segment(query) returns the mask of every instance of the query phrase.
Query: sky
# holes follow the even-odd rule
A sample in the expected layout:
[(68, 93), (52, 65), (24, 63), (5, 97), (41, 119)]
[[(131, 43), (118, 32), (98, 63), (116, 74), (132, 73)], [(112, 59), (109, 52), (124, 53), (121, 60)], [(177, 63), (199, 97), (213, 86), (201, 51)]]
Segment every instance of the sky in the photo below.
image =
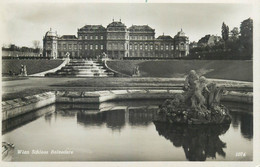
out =
[(156, 37), (163, 34), (174, 36), (182, 28), (191, 41), (198, 41), (199, 39), (207, 34), (212, 34), (221, 36), (221, 28), (223, 21), (229, 26), (230, 30), (234, 27), (239, 27), (241, 22), (246, 19), (253, 16), (252, 5), (248, 4), (194, 4), (188, 3), (184, 4), (178, 3), (169, 3), (165, 4), (159, 3), (96, 3), (11, 3), (4, 6), (4, 10), (1, 11), (4, 38), (3, 43), (8, 44), (12, 43), (21, 46), (27, 46), (32, 47), (32, 40), (39, 40), (42, 46), (42, 40), (45, 33), (51, 28), (56, 31), (60, 35), (77, 35), (77, 29), (82, 27), (87, 24), (102, 24), (105, 28), (110, 22), (111, 24), (113, 17), (117, 22), (119, 19), (128, 27), (132, 25), (148, 25), (154, 29), (155, 29)]

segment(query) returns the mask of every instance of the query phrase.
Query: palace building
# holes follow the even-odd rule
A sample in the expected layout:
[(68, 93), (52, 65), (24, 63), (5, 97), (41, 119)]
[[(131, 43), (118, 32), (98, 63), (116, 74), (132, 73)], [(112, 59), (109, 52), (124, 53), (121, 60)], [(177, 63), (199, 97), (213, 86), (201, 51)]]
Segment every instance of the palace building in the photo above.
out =
[(103, 53), (107, 54), (109, 58), (114, 59), (121, 59), (129, 57), (138, 58), (171, 58), (184, 57), (189, 54), (189, 39), (182, 30), (173, 37), (164, 34), (159, 36), (160, 37), (155, 38), (155, 29), (153, 29), (147, 25), (133, 25), (127, 28), (125, 24), (120, 21), (114, 21), (106, 27), (99, 25), (86, 25), (79, 29), (78, 28), (77, 36), (73, 35), (66, 35), (60, 36), (55, 32), (50, 29), (43, 38), (43, 56), (56, 59), (57, 58), (63, 58), (68, 55), (72, 58), (95, 58)]

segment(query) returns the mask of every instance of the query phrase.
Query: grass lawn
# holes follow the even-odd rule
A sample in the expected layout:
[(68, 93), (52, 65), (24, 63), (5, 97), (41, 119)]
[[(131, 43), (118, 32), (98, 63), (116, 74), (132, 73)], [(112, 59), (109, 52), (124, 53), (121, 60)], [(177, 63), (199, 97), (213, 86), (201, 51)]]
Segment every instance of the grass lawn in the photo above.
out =
[(152, 89), (173, 88), (181, 89), (182, 81), (172, 79), (162, 78), (159, 79), (157, 78), (111, 78), (106, 78), (30, 78), (26, 80), (16, 81), (17, 80), (9, 81), (5, 81), (3, 86), (3, 90), (2, 99), (4, 101), (16, 98), (19, 98), (32, 95), (41, 93), (47, 91), (56, 91), (60, 90), (62, 91), (66, 90), (77, 91), (91, 91), (106, 90), (129, 89)]
[(108, 61), (107, 64), (112, 70), (118, 71), (124, 74), (131, 75), (133, 74), (134, 67), (138, 65), (139, 67), (140, 73), (142, 77), (166, 77), (173, 78), (173, 77), (177, 78), (184, 77), (192, 69), (196, 70), (199, 74), (203, 75), (208, 78), (224, 79), (233, 80), (248, 81), (253, 82), (253, 66), (252, 61), (235, 60), (152, 60), (148, 61), (142, 60), (115, 60), (113, 61)]
[(45, 71), (55, 68), (60, 65), (63, 61), (64, 60), (51, 60), (39, 59), (25, 60), (10, 59), (6, 60), (2, 60), (2, 74), (4, 75), (8, 75), (9, 71), (11, 70), (13, 73), (18, 74), (20, 73), (21, 65), (26, 65), (27, 69), (27, 74), (29, 75), (34, 74)]

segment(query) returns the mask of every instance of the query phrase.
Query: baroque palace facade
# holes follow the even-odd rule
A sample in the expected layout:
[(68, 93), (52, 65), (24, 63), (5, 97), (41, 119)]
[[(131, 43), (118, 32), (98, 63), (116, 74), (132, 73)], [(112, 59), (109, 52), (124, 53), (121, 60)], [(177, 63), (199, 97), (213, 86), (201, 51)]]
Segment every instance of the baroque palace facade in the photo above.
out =
[(58, 36), (57, 32), (53, 32), (51, 29), (47, 32), (43, 38), (43, 54), (45, 57), (56, 58), (64, 58), (69, 54), (71, 58), (95, 58), (101, 54), (106, 53), (109, 58), (116, 59), (121, 59), (125, 57), (146, 58), (170, 58), (183, 57), (189, 55), (189, 39), (182, 30), (175, 35), (173, 39), (170, 35), (162, 35), (156, 38), (155, 37), (155, 29), (153, 29), (147, 25), (133, 25), (128, 28), (120, 21), (114, 21), (105, 28), (101, 25), (86, 25), (78, 30), (77, 34), (78, 38), (74, 35), (68, 35)]

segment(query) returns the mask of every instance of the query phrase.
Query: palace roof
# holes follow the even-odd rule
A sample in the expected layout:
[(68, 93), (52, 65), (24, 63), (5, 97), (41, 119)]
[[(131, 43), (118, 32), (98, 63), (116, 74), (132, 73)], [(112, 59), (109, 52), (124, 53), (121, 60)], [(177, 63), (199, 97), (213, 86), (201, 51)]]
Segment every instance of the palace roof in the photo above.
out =
[(173, 40), (173, 38), (171, 36), (167, 35), (162, 35), (158, 37), (157, 38), (157, 39), (164, 40)]
[(145, 25), (133, 25), (127, 29), (130, 31), (153, 31), (155, 30), (150, 27), (151, 26)]
[(101, 25), (85, 25), (85, 26), (79, 29), (80, 30), (94, 31), (103, 30), (101, 31), (106, 30), (104, 29), (106, 28)]
[(108, 27), (126, 27), (125, 24), (124, 24), (120, 21), (114, 21), (107, 26)]
[(74, 35), (64, 35), (59, 38), (61, 39), (76, 39), (78, 38)]

